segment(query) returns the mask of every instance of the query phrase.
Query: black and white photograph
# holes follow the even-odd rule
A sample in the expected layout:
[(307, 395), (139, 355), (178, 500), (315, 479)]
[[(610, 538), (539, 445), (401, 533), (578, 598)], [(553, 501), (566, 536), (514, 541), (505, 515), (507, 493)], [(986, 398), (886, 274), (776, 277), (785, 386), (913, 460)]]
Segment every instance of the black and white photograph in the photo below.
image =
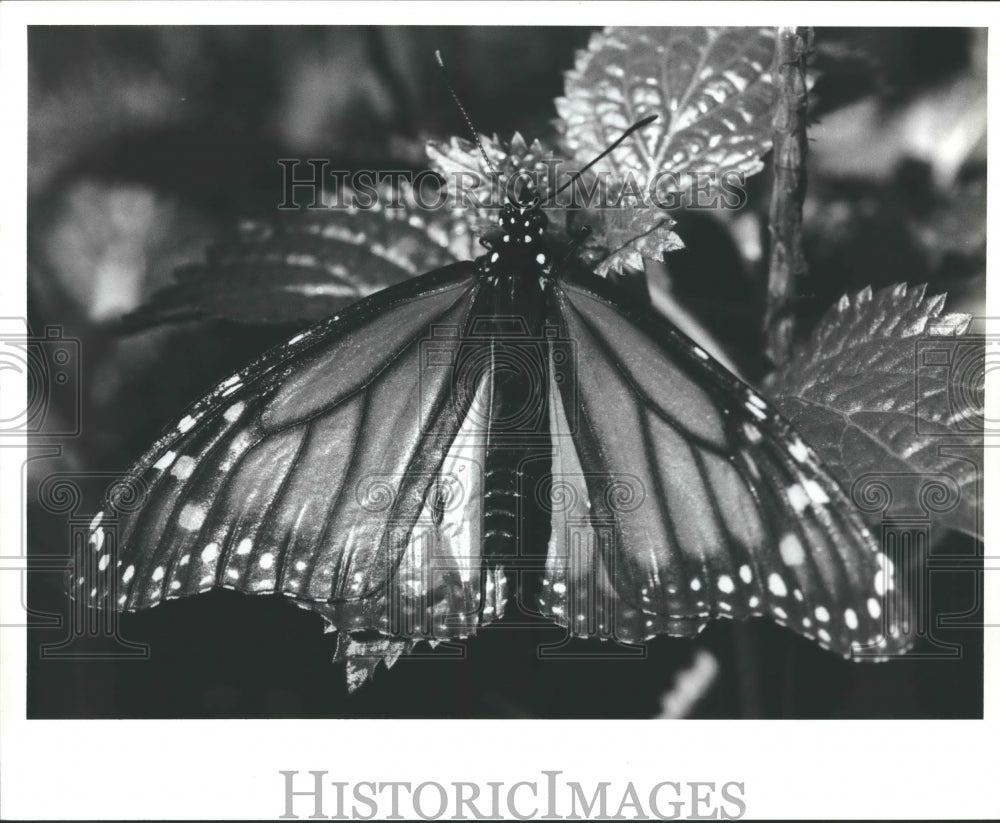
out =
[[(5, 306), (0, 368), (3, 560), (5, 817), (561, 819), (734, 819), (767, 816), (991, 816), (983, 781), (996, 719), (997, 556), (990, 551), (990, 474), (1000, 417), (993, 388), (1000, 343), (987, 299), (987, 79), (991, 64), (987, 7), (893, 4), (787, 4), (583, 4), (450, 3), (236, 4), (34, 4), (4, 8), (5, 180)], [(68, 780), (116, 795), (75, 807), (38, 789), (89, 750), (96, 759)], [(113, 788), (137, 769), (151, 785), (193, 786), (189, 794)], [(950, 751), (956, 762), (915, 788), (912, 771)], [(815, 788), (775, 793), (811, 771), (801, 784), (845, 795), (819, 807)], [(968, 781), (968, 806), (945, 800)]]

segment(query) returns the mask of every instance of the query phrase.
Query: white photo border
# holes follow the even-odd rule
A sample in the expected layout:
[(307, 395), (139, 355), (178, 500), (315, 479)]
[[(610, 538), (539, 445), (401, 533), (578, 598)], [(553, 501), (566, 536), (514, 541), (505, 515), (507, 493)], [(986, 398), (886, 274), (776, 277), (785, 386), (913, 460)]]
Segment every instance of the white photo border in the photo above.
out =
[[(0, 761), (2, 817), (9, 819), (157, 818), (212, 819), (278, 817), (285, 811), (281, 770), (327, 770), (331, 779), (353, 782), (368, 780), (505, 781), (538, 780), (544, 770), (560, 769), (569, 780), (653, 785), (662, 781), (742, 781), (749, 817), (914, 818), (994, 817), (1000, 814), (995, 765), (1000, 729), (1000, 631), (987, 630), (983, 721), (588, 721), (520, 720), (470, 720), (25, 720), (26, 641), (23, 627), (0, 630)], [(176, 24), (342, 25), (352, 23), (425, 24), (429, 21), (479, 25), (710, 24), (908, 25), (981, 26), (989, 24), (990, 3), (551, 3), (87, 2), (28, 2), (0, 4), (0, 170), (3, 316), (26, 316), (27, 25)], [(27, 442), (5, 442), (0, 450), (0, 561), (22, 555), (24, 516), (11, 503), (20, 501)], [(21, 607), (21, 575), (6, 570), (0, 574), (0, 625), (16, 624)], [(995, 573), (986, 573), (986, 623), (1000, 626), (1000, 584)], [(999, 111), (997, 49), (989, 50), (989, 106)], [(987, 464), (985, 499), (998, 500), (996, 448)], [(998, 546), (996, 507), (986, 507), (986, 547)], [(992, 225), (999, 209), (996, 174), (990, 176), (988, 202)], [(4, 380), (5, 402), (16, 408), (25, 389)], [(987, 296), (987, 316), (1000, 318), (996, 284)], [(988, 409), (999, 409), (995, 379), (987, 385)], [(514, 752), (497, 740), (534, 741)], [(997, 130), (988, 136), (990, 154), (996, 157)]]

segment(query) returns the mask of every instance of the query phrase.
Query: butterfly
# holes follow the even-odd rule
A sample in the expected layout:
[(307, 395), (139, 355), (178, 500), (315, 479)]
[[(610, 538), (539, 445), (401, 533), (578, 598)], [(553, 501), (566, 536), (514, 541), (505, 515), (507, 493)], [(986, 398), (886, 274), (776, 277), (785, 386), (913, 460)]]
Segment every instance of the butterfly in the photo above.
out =
[(352, 686), (372, 672), (356, 660), (382, 657), (390, 664), (417, 643), (472, 637), (485, 623), (541, 616), (580, 636), (638, 643), (661, 634), (692, 638), (714, 619), (765, 616), (846, 657), (883, 657), (905, 649), (909, 641), (886, 612), (893, 567), (821, 460), (771, 404), (645, 303), (603, 278), (565, 266), (569, 250), (547, 235), (548, 221), (540, 196), (527, 187), (501, 207), (497, 229), (482, 240), (487, 253), (392, 286), (303, 331), (215, 387), (154, 444), (130, 471), (132, 501), (100, 511), (91, 523), (87, 568), (74, 571), (77, 595), (89, 603), (133, 611), (221, 587), (251, 594), (281, 594), (322, 616), (339, 638), (337, 657), (356, 662)]

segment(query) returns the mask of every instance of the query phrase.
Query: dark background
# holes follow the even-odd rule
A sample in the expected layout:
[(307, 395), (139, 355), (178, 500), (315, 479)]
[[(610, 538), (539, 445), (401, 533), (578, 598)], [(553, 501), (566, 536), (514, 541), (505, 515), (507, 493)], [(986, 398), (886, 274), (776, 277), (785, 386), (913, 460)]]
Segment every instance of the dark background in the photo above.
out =
[[(242, 217), (272, 215), (282, 196), (278, 157), (329, 158), (334, 168), (423, 168), (423, 141), (466, 134), (432, 57), (441, 49), (455, 85), (480, 132), (555, 140), (553, 99), (563, 91), (563, 74), (592, 32), (582, 28), (240, 28), (48, 27), (29, 32), (29, 321), (34, 332), (54, 324), (80, 343), (79, 408), (55, 398), (46, 411), (46, 430), (80, 420), (80, 437), (41, 435), (28, 471), (29, 552), (36, 557), (68, 555), (111, 481), (208, 387), (290, 333), (290, 329), (217, 322), (186, 323), (125, 335), (116, 321), (169, 281), (175, 266), (195, 260)], [(282, 600), (216, 592), (120, 619), (120, 638), (149, 648), (148, 658), (74, 659), (65, 654), (125, 653), (125, 645), (78, 638), (66, 646), (67, 629), (43, 623), (68, 611), (60, 574), (44, 570), (29, 575), (29, 717), (377, 716), (510, 717), (652, 717), (699, 649), (712, 654), (718, 673), (692, 712), (695, 717), (981, 717), (982, 630), (935, 628), (938, 639), (962, 645), (960, 660), (905, 659), (881, 665), (849, 664), (769, 622), (716, 622), (695, 641), (660, 638), (648, 644), (645, 659), (538, 661), (537, 644), (561, 638), (555, 628), (513, 632), (488, 627), (474, 640), (399, 663), (352, 697), (345, 694), (343, 664), (332, 665), (333, 636), (322, 634), (321, 619)], [(806, 239), (811, 268), (798, 309), (803, 331), (843, 292), (907, 280), (952, 294), (948, 309), (982, 313), (985, 271), (985, 33), (961, 29), (817, 30)], [(770, 168), (751, 181), (749, 205), (738, 221), (730, 215), (678, 214), (678, 231), (688, 248), (670, 255), (664, 272), (674, 299), (701, 321), (751, 377), (759, 379), (762, 254)], [(982, 581), (966, 572), (934, 575), (934, 613), (977, 611)], [(935, 552), (971, 554), (977, 545), (964, 535), (936, 534)], [(54, 501), (51, 478), (65, 477), (77, 491), (70, 503)], [(580, 640), (572, 648), (585, 654), (595, 647)], [(461, 648), (465, 660), (444, 659)]]

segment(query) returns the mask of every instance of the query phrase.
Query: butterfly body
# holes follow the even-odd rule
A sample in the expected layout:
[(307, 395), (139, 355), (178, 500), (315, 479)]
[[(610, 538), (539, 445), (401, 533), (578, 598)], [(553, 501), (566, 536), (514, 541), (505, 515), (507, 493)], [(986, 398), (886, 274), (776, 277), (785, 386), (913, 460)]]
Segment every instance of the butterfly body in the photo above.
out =
[(547, 392), (552, 370), (566, 362), (568, 342), (558, 326), (551, 322), (551, 252), (544, 233), (548, 222), (535, 197), (523, 203), (510, 202), (502, 208), (496, 239), (484, 242), (489, 251), (476, 260), (479, 281), (464, 328), (455, 330), (461, 343), (454, 358), (453, 397), (460, 406), (459, 412), (483, 440), (481, 457), (482, 489), (482, 554), (485, 574), (502, 582), (495, 612), (522, 615), (538, 614), (551, 527), (544, 482), (551, 476), (552, 449)]

